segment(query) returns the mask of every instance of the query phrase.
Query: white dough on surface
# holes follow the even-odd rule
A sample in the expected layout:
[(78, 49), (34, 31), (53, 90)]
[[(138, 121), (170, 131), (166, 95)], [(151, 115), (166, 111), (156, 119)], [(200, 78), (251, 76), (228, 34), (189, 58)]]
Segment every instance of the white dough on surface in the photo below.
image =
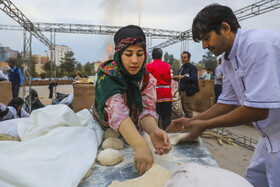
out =
[(110, 137), (111, 138), (107, 138), (103, 141), (102, 146), (103, 149), (107, 149), (109, 148), (119, 150), (119, 149), (123, 149), (124, 145), (123, 141), (122, 140), (118, 138)]
[(108, 186), (111, 187), (163, 187), (167, 181), (170, 177), (171, 176), (171, 172), (163, 167), (157, 164), (154, 164), (152, 168), (145, 173), (144, 175), (134, 179), (127, 180), (123, 182), (118, 181), (114, 181)]
[(180, 187), (184, 186), (189, 187), (242, 187), (252, 187), (252, 185), (244, 178), (235, 173), (232, 172), (221, 168), (209, 166), (202, 165), (195, 163), (188, 163), (181, 166), (175, 171), (167, 182), (165, 186), (166, 187)]
[(109, 149), (106, 149), (100, 152), (97, 156), (97, 160), (101, 165), (108, 166), (116, 165), (117, 164), (123, 160), (123, 157), (119, 151), (117, 150), (112, 149), (108, 148)]
[(199, 139), (197, 138), (189, 140), (184, 140), (184, 138), (190, 133), (168, 133), (168, 135), (171, 145), (176, 145), (180, 142), (186, 141), (187, 142), (197, 142), (195, 143), (199, 142)]
[(117, 138), (120, 137), (120, 133), (115, 131), (116, 130), (114, 130), (110, 128), (109, 128), (104, 132), (103, 139), (104, 139), (108, 138), (113, 137)]

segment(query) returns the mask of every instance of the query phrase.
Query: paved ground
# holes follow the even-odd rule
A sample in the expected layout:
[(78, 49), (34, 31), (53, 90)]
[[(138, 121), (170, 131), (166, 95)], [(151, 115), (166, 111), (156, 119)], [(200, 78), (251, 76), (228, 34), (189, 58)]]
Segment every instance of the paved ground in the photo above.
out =
[[(205, 144), (221, 168), (223, 168), (234, 172), (242, 176), (244, 176), (246, 171), (246, 169), (249, 165), (251, 158), (254, 152), (250, 150), (241, 146), (235, 146), (224, 143), (221, 146), (218, 142), (216, 138), (202, 138)], [(252, 127), (248, 127), (251, 129), (247, 129), (249, 128), (245, 126), (240, 126), (235, 128), (241, 131), (245, 128), (247, 132), (253, 133), (251, 132), (257, 131)]]
[[(32, 88), (36, 90), (38, 94), (39, 98), (42, 103), (46, 105), (50, 105), (52, 102), (51, 98), (50, 100), (49, 97), (49, 91), (48, 86), (33, 86)], [(71, 85), (58, 85), (56, 89), (56, 92), (67, 94), (73, 93), (73, 86)], [(20, 88), (19, 97), (22, 97), (23, 93), (22, 88)], [(26, 97), (28, 94), (25, 95), (25, 96)], [(54, 92), (54, 89), (53, 90)]]
[[(217, 162), (221, 168), (224, 168), (234, 172), (244, 177), (244, 175), (249, 164), (252, 156), (254, 152), (241, 146), (236, 146), (230, 145), (225, 143), (221, 145), (218, 142), (216, 138), (212, 137), (213, 138), (202, 138), (209, 151), (210, 151)], [(254, 128), (250, 126), (245, 125), (243, 126), (234, 127), (226, 128), (239, 134), (258, 140), (259, 136), (257, 132)], [(38, 92), (39, 98), (43, 104), (47, 105), (51, 104), (51, 99), (48, 98), (49, 94), (49, 90), (47, 86), (34, 86), (33, 88)], [(73, 85), (60, 85), (56, 87), (58, 92), (66, 94), (73, 93)], [(22, 90), (20, 90), (20, 97), (22, 97)]]

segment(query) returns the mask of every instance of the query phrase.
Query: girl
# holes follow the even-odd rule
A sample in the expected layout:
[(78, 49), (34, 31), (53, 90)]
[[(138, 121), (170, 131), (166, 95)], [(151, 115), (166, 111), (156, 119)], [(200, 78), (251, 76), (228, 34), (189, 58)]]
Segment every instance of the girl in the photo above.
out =
[(156, 154), (165, 154), (170, 151), (171, 146), (166, 132), (159, 128), (157, 124), (158, 117), (155, 110), (156, 92), (156, 79), (146, 71), (144, 63), (147, 57), (146, 48), (146, 38), (141, 28), (133, 25), (129, 25), (118, 30), (114, 37), (115, 49), (114, 60), (110, 60), (103, 63), (98, 70), (98, 76), (95, 89), (95, 100), (93, 110), (93, 116), (99, 121), (103, 128), (110, 128), (120, 132), (126, 141), (135, 150), (134, 160), (134, 164), (137, 171), (141, 175), (151, 168), (154, 162), (152, 153), (146, 142), (140, 134), (138, 130), (144, 130), (149, 134), (153, 145), (155, 149)]

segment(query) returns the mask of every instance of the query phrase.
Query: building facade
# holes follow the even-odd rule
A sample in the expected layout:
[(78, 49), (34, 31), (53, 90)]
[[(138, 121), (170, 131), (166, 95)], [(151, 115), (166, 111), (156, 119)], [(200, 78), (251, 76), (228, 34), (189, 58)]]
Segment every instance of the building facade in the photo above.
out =
[(15, 57), (16, 59), (19, 52), (15, 50), (10, 49), (9, 47), (5, 47), (0, 44), (0, 61), (4, 62), (11, 58), (15, 59)]
[(49, 57), (38, 55), (32, 55), (32, 57), (35, 63), (35, 71), (39, 74), (43, 73), (44, 72), (43, 67), (45, 63), (49, 61)]
[[(59, 45), (55, 46), (55, 54), (54, 52), (55, 58), (55, 62), (57, 66), (61, 65), (61, 62), (64, 57), (65, 57), (65, 53), (72, 51), (70, 50), (72, 49), (67, 46), (61, 45), (57, 46)], [(45, 52), (45, 56), (47, 56), (50, 60), (51, 58), (51, 52), (50, 50)]]

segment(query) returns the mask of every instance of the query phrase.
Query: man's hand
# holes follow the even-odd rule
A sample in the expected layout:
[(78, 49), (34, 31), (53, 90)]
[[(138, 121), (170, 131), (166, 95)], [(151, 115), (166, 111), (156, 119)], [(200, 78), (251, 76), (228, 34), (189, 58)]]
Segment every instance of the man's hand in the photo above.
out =
[(172, 120), (172, 123), (166, 128), (166, 132), (171, 133), (184, 132), (185, 130), (183, 124), (189, 123), (187, 122), (191, 120), (188, 118), (183, 117), (175, 120)]
[(178, 81), (178, 76), (172, 76), (172, 79), (176, 81)]
[(178, 75), (178, 79), (180, 79), (184, 78), (184, 75)]
[(184, 132), (188, 131), (190, 133), (186, 136), (185, 140), (190, 140), (196, 138), (202, 134), (206, 129), (206, 121), (202, 120), (193, 120), (183, 117), (172, 121), (171, 125), (168, 126), (166, 130), (168, 132), (173, 133), (180, 132)]
[(171, 145), (168, 137), (166, 132), (164, 130), (160, 129), (156, 129), (155, 131), (150, 134), (151, 141), (155, 149), (155, 153), (160, 155), (165, 154), (167, 154), (171, 149)]

